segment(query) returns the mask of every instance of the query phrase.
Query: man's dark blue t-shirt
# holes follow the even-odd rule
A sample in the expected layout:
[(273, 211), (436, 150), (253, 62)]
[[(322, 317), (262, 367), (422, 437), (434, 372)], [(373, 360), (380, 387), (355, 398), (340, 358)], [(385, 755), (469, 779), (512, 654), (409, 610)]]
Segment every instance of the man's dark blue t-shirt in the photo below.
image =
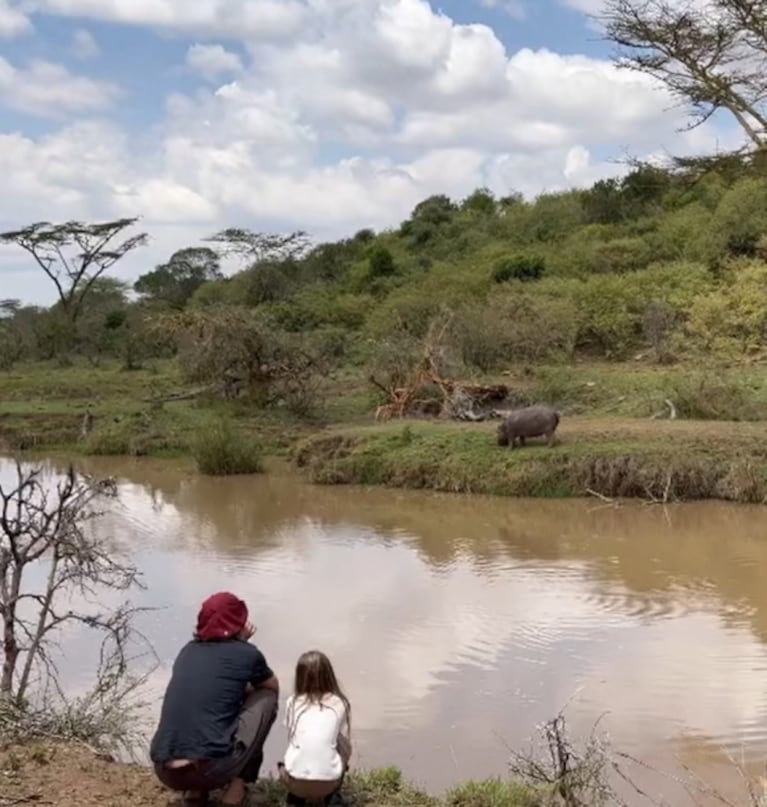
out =
[(259, 686), (274, 675), (262, 653), (253, 644), (236, 639), (212, 642), (192, 641), (183, 647), (174, 664), (171, 678), (165, 694), (158, 728), (150, 746), (150, 757), (154, 763), (180, 759), (199, 760), (216, 759), (228, 756), (232, 752), (235, 732), (246, 695), (246, 685)]

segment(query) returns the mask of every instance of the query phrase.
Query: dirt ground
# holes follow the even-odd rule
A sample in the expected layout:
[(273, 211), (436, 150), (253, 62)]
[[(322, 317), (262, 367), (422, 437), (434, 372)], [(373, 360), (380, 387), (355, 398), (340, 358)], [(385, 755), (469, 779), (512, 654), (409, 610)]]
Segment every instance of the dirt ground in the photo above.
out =
[(56, 807), (68, 807), (98, 805), (109, 805), (115, 807), (138, 807), (144, 806), (163, 807), (177, 804), (178, 800), (154, 780), (150, 770), (139, 766), (119, 764), (101, 759), (85, 748), (73, 745), (33, 746), (0, 751), (0, 807), (30, 804), (49, 805)]
[[(99, 757), (85, 747), (74, 745), (30, 745), (0, 751), (0, 807), (22, 807), (26, 805), (45, 805), (49, 807), (144, 807), (169, 807), (181, 804), (179, 797), (163, 788), (155, 779), (150, 769), (142, 766), (118, 763)], [(263, 780), (252, 790), (248, 804), (252, 807), (270, 807), (284, 802), (278, 788)]]
[[(23, 807), (27, 805), (44, 805), (54, 807), (173, 807), (182, 803), (179, 795), (165, 790), (157, 781), (148, 767), (118, 763), (99, 756), (79, 744), (31, 744), (4, 748), (0, 744), (0, 807)], [(440, 801), (404, 785), (395, 769), (383, 769), (377, 772), (352, 774), (337, 802), (348, 807), (441, 807)], [(245, 807), (282, 807), (285, 803), (284, 789), (272, 779), (261, 779), (251, 790)], [(513, 800), (502, 803), (491, 802), (496, 807), (530, 807), (527, 800), (517, 798), (517, 790), (512, 790)], [(471, 801), (472, 807), (490, 807), (489, 803)], [(457, 803), (454, 807), (464, 807), (464, 803)], [(215, 793), (211, 803), (216, 804)]]

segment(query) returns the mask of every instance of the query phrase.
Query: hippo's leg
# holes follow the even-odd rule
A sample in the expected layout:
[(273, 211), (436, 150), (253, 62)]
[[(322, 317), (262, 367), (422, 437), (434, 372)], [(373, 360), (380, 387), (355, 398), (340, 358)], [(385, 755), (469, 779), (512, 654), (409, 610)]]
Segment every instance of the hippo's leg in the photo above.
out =
[(526, 439), (524, 436), (520, 436), (519, 438), (520, 446), (522, 447), (526, 446)]
[(552, 447), (556, 444), (555, 431), (553, 430), (546, 435), (547, 441), (547, 446)]

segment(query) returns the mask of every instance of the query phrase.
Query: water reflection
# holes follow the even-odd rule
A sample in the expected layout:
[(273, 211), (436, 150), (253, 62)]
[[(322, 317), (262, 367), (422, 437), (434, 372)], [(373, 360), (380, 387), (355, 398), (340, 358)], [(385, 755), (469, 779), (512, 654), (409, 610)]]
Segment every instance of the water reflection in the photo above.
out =
[[(153, 680), (158, 697), (168, 677), (167, 665), (189, 635), (200, 598), (216, 588), (232, 588), (248, 599), (259, 627), (257, 640), (286, 684), (297, 654), (315, 644), (331, 654), (350, 691), (364, 764), (401, 764), (411, 776), (439, 789), (463, 777), (498, 774), (505, 768), (507, 745), (522, 746), (539, 723), (568, 703), (573, 730), (586, 732), (603, 712), (615, 745), (637, 756), (663, 761), (680, 754), (715, 767), (722, 754), (743, 748), (754, 757), (766, 747), (764, 676), (767, 665), (767, 592), (758, 575), (767, 560), (767, 539), (760, 509), (708, 504), (671, 508), (602, 508), (591, 502), (545, 502), (458, 497), (380, 490), (311, 488), (286, 477), (211, 480), (195, 476), (181, 463), (88, 461), (88, 470), (120, 476), (121, 501), (104, 522), (105, 533), (131, 550), (146, 576), (147, 590), (141, 602), (165, 607), (146, 627), (166, 663)], [(271, 762), (281, 750), (282, 737), (271, 743)]]

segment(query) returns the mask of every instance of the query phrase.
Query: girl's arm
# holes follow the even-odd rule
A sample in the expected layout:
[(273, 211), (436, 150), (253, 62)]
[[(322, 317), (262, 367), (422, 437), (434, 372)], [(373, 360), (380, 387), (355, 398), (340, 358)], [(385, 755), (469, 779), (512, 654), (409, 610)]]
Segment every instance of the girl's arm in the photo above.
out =
[(341, 701), (341, 706), (339, 726), (339, 735), (346, 737), (348, 741), (351, 735), (350, 717), (344, 704)]

